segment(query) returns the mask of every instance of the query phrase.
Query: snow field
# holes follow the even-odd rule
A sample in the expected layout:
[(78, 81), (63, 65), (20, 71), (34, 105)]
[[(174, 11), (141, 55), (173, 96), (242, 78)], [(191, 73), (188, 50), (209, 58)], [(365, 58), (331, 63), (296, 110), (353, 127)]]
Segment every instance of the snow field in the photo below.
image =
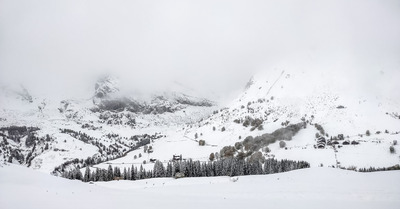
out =
[(400, 171), (393, 171), (369, 173), (359, 173), (345, 170), (328, 168), (315, 168), (298, 170), (286, 173), (258, 176), (240, 176), (237, 182), (231, 181), (229, 177), (188, 178), (180, 179), (163, 178), (135, 181), (96, 182), (92, 184), (69, 180), (51, 176), (15, 165), (7, 165), (0, 168), (0, 207), (6, 209), (42, 208), (40, 209), (55, 208), (61, 209), (66, 208), (131, 208), (135, 207), (148, 208), (241, 208), (263, 207), (284, 208), (325, 208), (329, 209), (338, 208), (379, 208), (392, 209), (397, 208), (400, 203)]

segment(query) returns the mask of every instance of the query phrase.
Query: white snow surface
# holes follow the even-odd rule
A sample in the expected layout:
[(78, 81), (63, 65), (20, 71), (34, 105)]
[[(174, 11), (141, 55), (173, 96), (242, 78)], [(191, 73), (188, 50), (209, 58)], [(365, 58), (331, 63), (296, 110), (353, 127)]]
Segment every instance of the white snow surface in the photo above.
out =
[(131, 181), (96, 182), (92, 184), (69, 180), (44, 174), (25, 167), (14, 165), (3, 165), (0, 169), (0, 208), (5, 209), (37, 209), (89, 208), (153, 208), (250, 208), (254, 207), (269, 208), (323, 208), (327, 209), (340, 208), (361, 208), (365, 209), (374, 208), (396, 209), (400, 203), (400, 171), (393, 171), (369, 173), (363, 173), (331, 168), (311, 168), (284, 173), (260, 176), (239, 176), (236, 182), (229, 177), (189, 178), (179, 179), (165, 178)]

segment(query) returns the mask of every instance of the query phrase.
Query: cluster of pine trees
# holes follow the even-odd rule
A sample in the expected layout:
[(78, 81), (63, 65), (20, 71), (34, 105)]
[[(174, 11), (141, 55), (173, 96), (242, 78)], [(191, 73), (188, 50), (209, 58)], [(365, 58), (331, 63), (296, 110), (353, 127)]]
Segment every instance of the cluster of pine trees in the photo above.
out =
[(190, 160), (186, 161), (180, 161), (169, 163), (165, 166), (161, 161), (156, 161), (152, 170), (147, 171), (142, 165), (138, 168), (132, 165), (129, 169), (124, 168), (122, 172), (119, 167), (113, 167), (109, 165), (108, 169), (101, 169), (97, 168), (95, 171), (91, 171), (87, 166), (84, 174), (78, 169), (62, 173), (62, 177), (70, 179), (77, 179), (85, 182), (92, 181), (109, 181), (117, 179), (132, 180), (136, 180), (152, 178), (167, 177), (174, 177), (178, 173), (182, 174), (186, 177), (201, 177), (224, 176), (260, 175), (278, 173), (310, 167), (310, 163), (303, 161), (297, 161), (268, 159), (262, 164), (261, 162), (257, 161), (242, 160), (237, 158), (226, 158), (221, 160), (206, 162), (194, 161)]
[(396, 170), (400, 170), (400, 166), (398, 163), (397, 165), (389, 167), (385, 167), (379, 168), (381, 167), (375, 168), (376, 167), (365, 168), (361, 168), (357, 170), (360, 172), (369, 172), (384, 171)]

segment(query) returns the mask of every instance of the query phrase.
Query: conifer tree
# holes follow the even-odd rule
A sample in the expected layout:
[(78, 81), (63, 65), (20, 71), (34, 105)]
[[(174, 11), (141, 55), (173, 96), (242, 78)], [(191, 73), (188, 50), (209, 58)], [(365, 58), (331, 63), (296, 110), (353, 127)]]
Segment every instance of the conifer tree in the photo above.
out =
[(107, 171), (107, 176), (106, 181), (110, 181), (114, 179), (114, 175), (112, 166), (110, 164)]
[(132, 173), (131, 172), (131, 168), (129, 167), (127, 171), (127, 178), (126, 176), (127, 180), (133, 180), (131, 179)]
[(131, 166), (130, 180), (136, 180), (136, 175), (134, 165)]
[(92, 171), (90, 179), (90, 181), (94, 181), (92, 182), (96, 181), (95, 177), (96, 179), (96, 175), (95, 171)]
[(138, 175), (137, 167), (133, 167), (135, 168), (132, 170), (132, 180), (135, 180), (139, 178)]
[(142, 164), (140, 167), (140, 169), (138, 173), (138, 179), (141, 180), (139, 179), (144, 179), (145, 172), (144, 174), (145, 169), (144, 171)]
[(73, 174), (74, 172), (73, 177), (73, 179), (80, 180), (84, 179), (83, 178), (82, 174), (79, 168), (78, 167), (74, 170)]
[(165, 169), (163, 163), (161, 163), (161, 162), (157, 160), (154, 165), (153, 170), (153, 177), (157, 178), (161, 177), (165, 177)]
[(121, 172), (119, 167), (114, 167), (114, 177), (121, 177)]
[(85, 182), (89, 182), (90, 180), (90, 170), (88, 166), (87, 166), (85, 170), (85, 172), (83, 180)]
[(95, 181), (102, 181), (102, 177), (101, 170), (97, 168), (96, 171), (95, 177)]
[(171, 163), (169, 163), (167, 164), (166, 173), (166, 177), (172, 177), (172, 169), (173, 171)]
[(128, 174), (125, 166), (124, 169), (123, 176), (124, 180), (128, 180)]

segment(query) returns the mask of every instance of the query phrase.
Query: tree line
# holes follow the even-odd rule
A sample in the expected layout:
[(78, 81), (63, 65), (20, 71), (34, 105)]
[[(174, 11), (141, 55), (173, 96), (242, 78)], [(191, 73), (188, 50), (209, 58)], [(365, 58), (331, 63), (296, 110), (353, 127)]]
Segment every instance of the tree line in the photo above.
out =
[(188, 160), (189, 161), (182, 161), (170, 162), (165, 165), (161, 161), (156, 161), (152, 170), (145, 170), (141, 164), (139, 168), (132, 165), (130, 168), (125, 168), (121, 171), (120, 167), (113, 167), (109, 164), (108, 169), (103, 169), (97, 168), (93, 171), (87, 166), (83, 175), (78, 167), (73, 170), (63, 172), (61, 176), (65, 178), (81, 180), (85, 182), (94, 181), (109, 181), (118, 179), (129, 180), (135, 180), (155, 178), (168, 177), (184, 176), (185, 177), (202, 177), (225, 176), (261, 175), (285, 172), (288, 171), (310, 167), (310, 163), (302, 161), (267, 159), (262, 163), (259, 161), (253, 161), (235, 158), (227, 158), (214, 161), (204, 162)]
[(382, 167), (374, 168), (376, 167), (362, 168), (358, 169), (359, 172), (371, 172), (384, 171), (399, 170), (400, 170), (400, 165), (398, 164), (390, 167)]

